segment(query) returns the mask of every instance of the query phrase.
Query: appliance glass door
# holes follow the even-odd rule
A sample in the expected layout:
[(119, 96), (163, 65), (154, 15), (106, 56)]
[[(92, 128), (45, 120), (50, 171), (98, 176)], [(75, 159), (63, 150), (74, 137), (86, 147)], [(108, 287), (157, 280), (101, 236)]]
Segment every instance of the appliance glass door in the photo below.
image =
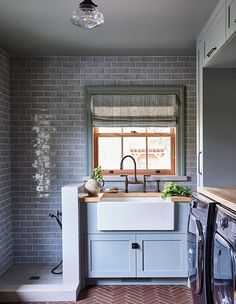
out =
[(189, 277), (191, 285), (191, 289), (193, 290), (196, 295), (200, 295), (202, 291), (203, 283), (203, 260), (204, 256), (203, 249), (203, 230), (201, 222), (194, 216), (190, 213), (189, 219), (188, 234), (188, 255), (189, 273)]
[(215, 304), (236, 304), (235, 285), (235, 254), (230, 244), (216, 232), (214, 242), (213, 279), (213, 295)]

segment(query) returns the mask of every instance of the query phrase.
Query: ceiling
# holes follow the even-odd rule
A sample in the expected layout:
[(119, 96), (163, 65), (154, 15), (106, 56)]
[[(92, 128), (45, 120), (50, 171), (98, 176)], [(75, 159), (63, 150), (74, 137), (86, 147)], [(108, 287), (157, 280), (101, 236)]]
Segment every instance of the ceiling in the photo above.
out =
[(219, 0), (115, 0), (94, 0), (100, 11), (104, 14), (105, 22), (103, 26), (90, 30), (85, 30), (74, 26), (69, 22), (72, 12), (76, 5), (76, 0), (0, 0), (0, 47), (7, 51), (10, 55), (90, 55), (187, 55), (194, 54), (196, 37)]

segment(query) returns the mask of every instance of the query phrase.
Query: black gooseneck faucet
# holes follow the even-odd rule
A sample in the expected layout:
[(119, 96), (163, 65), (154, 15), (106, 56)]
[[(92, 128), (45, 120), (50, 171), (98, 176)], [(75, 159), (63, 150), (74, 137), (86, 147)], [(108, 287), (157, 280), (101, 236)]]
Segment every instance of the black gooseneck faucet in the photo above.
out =
[(133, 156), (129, 155), (127, 155), (123, 157), (120, 164), (120, 170), (123, 170), (123, 163), (126, 158), (131, 158), (133, 160), (134, 166), (134, 181), (129, 181), (128, 179), (128, 175), (120, 175), (125, 177), (125, 192), (128, 193), (128, 184), (143, 184), (144, 186), (143, 191), (146, 192), (146, 177), (150, 175), (144, 175), (144, 181), (139, 181), (137, 178), (137, 167), (136, 162)]

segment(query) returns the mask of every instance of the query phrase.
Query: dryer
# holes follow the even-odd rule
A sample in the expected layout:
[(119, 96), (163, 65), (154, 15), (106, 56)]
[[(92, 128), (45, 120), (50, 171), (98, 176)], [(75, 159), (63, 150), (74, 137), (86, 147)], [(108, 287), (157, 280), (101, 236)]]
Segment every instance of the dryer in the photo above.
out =
[(188, 255), (189, 277), (190, 286), (193, 294), (194, 304), (214, 304), (211, 291), (211, 278), (210, 276), (212, 272), (211, 265), (213, 232), (214, 230), (215, 202), (208, 198), (198, 193), (193, 193), (190, 211), (188, 229)]
[(213, 294), (214, 304), (236, 304), (236, 212), (230, 210), (224, 207), (217, 206), (215, 235), (214, 236), (213, 263), (212, 276), (213, 276), (212, 283), (212, 290)]

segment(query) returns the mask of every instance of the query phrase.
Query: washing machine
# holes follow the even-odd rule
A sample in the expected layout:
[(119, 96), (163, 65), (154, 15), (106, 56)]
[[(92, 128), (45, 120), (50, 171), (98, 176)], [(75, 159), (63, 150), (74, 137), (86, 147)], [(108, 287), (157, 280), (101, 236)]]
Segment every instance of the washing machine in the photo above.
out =
[(216, 202), (198, 193), (194, 193), (192, 196), (188, 227), (188, 259), (189, 277), (189, 281), (193, 296), (194, 304), (214, 304), (211, 289), (211, 276), (212, 270), (211, 266), (213, 235), (214, 230), (215, 210)]
[(217, 204), (216, 215), (216, 223), (214, 239), (213, 257), (212, 282), (212, 289), (214, 304), (236, 304), (236, 212), (230, 210)]

